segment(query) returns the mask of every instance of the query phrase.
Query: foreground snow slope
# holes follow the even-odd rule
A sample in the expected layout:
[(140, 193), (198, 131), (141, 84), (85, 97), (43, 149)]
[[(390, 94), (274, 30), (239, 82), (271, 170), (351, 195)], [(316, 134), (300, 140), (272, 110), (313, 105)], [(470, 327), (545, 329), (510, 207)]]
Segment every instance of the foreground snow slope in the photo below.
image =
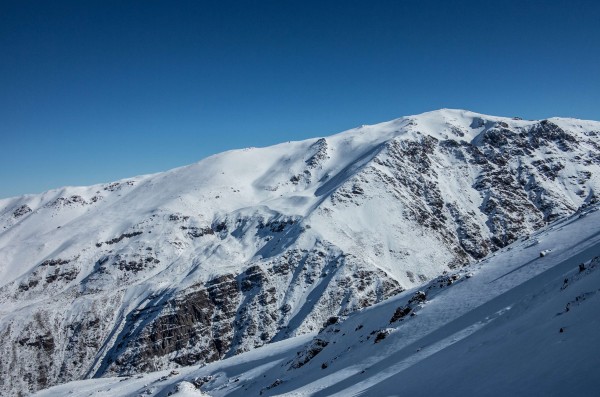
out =
[(175, 170), (91, 187), (68, 187), (39, 194), (0, 200), (0, 394), (23, 394), (71, 380), (140, 373), (216, 361), (271, 343), (315, 331), (331, 316), (344, 316), (430, 281), (445, 271), (455, 271), (576, 210), (596, 202), (600, 184), (600, 122), (565, 119), (530, 121), (483, 115), (467, 111), (446, 109), (369, 126), (364, 126), (325, 138), (226, 152)]
[[(355, 396), (446, 395), (532, 396), (597, 395), (600, 382), (596, 373), (600, 365), (600, 345), (597, 340), (600, 319), (600, 211), (594, 207), (551, 225), (458, 272), (444, 275), (421, 287), (425, 298), (409, 299), (423, 296), (415, 289), (353, 314), (345, 319), (331, 320), (317, 335), (296, 337), (205, 366), (181, 369), (179, 373), (161, 372), (127, 378), (112, 378), (75, 382), (40, 392), (36, 396), (89, 395), (134, 396), (150, 394), (161, 396), (178, 391), (204, 392), (212, 396), (288, 395), (293, 396)], [(416, 315), (395, 316), (399, 309), (407, 307)]]

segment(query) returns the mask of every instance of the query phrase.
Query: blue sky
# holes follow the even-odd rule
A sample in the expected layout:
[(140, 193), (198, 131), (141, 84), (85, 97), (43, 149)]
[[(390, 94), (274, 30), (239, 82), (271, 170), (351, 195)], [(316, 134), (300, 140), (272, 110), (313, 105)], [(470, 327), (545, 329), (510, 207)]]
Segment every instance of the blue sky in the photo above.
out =
[(60, 186), (94, 184), (186, 165), (223, 150), (328, 135), (362, 124), (374, 123), (444, 107), (463, 108), (489, 114), (535, 118), (565, 116), (600, 120), (600, 5), (598, 1), (314, 1), (53, 1), (0, 1), (0, 197), (37, 192)]

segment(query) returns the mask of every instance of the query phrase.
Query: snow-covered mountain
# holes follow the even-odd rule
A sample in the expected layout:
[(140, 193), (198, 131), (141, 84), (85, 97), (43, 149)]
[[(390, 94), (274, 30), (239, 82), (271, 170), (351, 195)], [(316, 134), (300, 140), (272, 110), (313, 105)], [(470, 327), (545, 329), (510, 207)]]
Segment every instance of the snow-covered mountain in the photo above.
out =
[(377, 305), (355, 312), (346, 318), (332, 317), (322, 325), (321, 331), (275, 343), (211, 364), (129, 377), (99, 379), (73, 382), (40, 392), (38, 397), (73, 396), (239, 396), (380, 396), (429, 395), (459, 396), (470, 395), (501, 396), (596, 396), (600, 385), (597, 370), (600, 366), (600, 345), (597, 341), (600, 324), (600, 205), (595, 205), (551, 224), (480, 261), (442, 275), (417, 288), (403, 292)]
[(0, 393), (25, 393), (74, 379), (132, 374), (216, 361), (270, 343), (319, 330), (330, 316), (343, 316), (433, 280), (445, 271), (454, 272), (551, 222), (596, 202), (600, 184), (600, 122), (560, 118), (532, 121), (488, 116), (460, 110), (441, 110), (370, 126), (364, 126), (325, 138), (226, 152), (168, 172), (88, 187), (68, 187), (39, 194), (0, 200)]

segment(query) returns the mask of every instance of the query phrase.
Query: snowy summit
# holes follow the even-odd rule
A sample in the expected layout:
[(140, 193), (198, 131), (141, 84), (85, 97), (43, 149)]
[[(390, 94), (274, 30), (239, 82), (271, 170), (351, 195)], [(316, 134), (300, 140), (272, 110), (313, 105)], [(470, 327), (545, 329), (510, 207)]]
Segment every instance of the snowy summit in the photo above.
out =
[[(465, 381), (463, 373), (485, 376), (503, 367), (490, 390), (512, 395), (523, 389), (501, 388), (522, 371), (527, 358), (550, 362), (552, 358), (526, 346), (548, 346), (571, 368), (562, 372), (541, 366), (513, 385), (548, 395), (566, 390), (541, 381), (548, 373), (585, 395), (594, 379), (572, 385), (563, 375), (584, 378), (580, 363), (598, 366), (598, 350), (590, 339), (592, 303), (554, 317), (558, 306), (579, 307), (582, 300), (595, 301), (598, 236), (597, 196), (600, 189), (600, 122), (561, 118), (534, 120), (489, 116), (462, 110), (445, 109), (353, 129), (324, 138), (225, 152), (180, 169), (87, 187), (68, 187), (0, 201), (0, 395), (23, 395), (67, 382), (92, 378), (110, 379), (71, 383), (40, 393), (46, 395), (99, 391), (112, 395), (136, 395), (143, 392), (182, 395), (355, 395), (404, 394), (393, 386), (399, 382), (416, 393), (433, 368), (459, 391), (485, 395), (489, 384)], [(559, 343), (581, 354), (579, 362), (569, 361)], [(450, 393), (440, 377), (438, 387), (430, 383), (422, 390)], [(505, 351), (496, 361), (489, 358)]]

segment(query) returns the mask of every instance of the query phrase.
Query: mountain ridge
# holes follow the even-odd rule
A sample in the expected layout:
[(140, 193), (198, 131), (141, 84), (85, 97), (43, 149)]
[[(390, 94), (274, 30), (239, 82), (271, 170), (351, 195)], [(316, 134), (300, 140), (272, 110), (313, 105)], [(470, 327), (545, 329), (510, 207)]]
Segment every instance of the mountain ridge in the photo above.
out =
[[(126, 177), (112, 181), (96, 183), (89, 185), (67, 185), (37, 193), (27, 193), (8, 197), (0, 198), (0, 203), (21, 198), (38, 196), (54, 192), (64, 191), (64, 189), (74, 189), (90, 187), (102, 188), (113, 183), (125, 183), (130, 180), (138, 180), (181, 169), (193, 166), (197, 164), (215, 157), (255, 149), (262, 149), (275, 147), (292, 143), (298, 143), (311, 142), (325, 137), (323, 136), (294, 141), (283, 142), (278, 144), (261, 147), (251, 147), (232, 149), (210, 155), (194, 163), (173, 168), (166, 171), (162, 171)], [(410, 116), (405, 116), (375, 124), (366, 124), (336, 133), (330, 137), (343, 134), (363, 128), (368, 127), (375, 127), (408, 119), (440, 114), (446, 113), (450, 116), (452, 115), (469, 114), (475, 117), (491, 121), (522, 121), (525, 123), (533, 123), (543, 121), (543, 120), (569, 122), (582, 122), (586, 124), (599, 124), (600, 121), (567, 117), (553, 117), (542, 119), (523, 119), (519, 117), (501, 116), (496, 116), (474, 112), (469, 110), (456, 108), (442, 108), (433, 110)]]
[[(32, 390), (72, 379), (134, 373), (218, 360), (279, 340), (317, 330), (331, 315), (345, 315), (383, 300), (485, 256), (559, 218), (597, 201), (600, 184), (600, 123), (570, 119), (528, 121), (481, 115), (466, 111), (442, 110), (357, 128), (328, 137), (226, 152), (170, 171), (87, 187), (65, 188), (33, 196), (0, 200), (0, 279), (0, 334), (3, 338), (0, 372), (14, 367), (16, 374), (0, 386), (6, 390)], [(45, 371), (30, 368), (36, 361)]]

